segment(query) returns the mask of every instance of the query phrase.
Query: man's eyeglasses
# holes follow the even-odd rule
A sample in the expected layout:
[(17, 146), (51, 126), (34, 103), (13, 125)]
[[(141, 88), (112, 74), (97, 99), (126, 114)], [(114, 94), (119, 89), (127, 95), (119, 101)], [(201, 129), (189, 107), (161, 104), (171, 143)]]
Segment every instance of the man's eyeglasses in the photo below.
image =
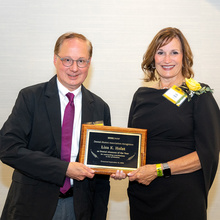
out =
[(90, 61), (84, 58), (80, 58), (76, 60), (71, 59), (73, 58), (67, 57), (61, 58), (58, 54), (57, 57), (61, 60), (63, 65), (67, 67), (69, 67), (73, 65), (74, 61), (76, 61), (78, 67), (81, 68), (86, 67), (88, 64), (89, 62)]

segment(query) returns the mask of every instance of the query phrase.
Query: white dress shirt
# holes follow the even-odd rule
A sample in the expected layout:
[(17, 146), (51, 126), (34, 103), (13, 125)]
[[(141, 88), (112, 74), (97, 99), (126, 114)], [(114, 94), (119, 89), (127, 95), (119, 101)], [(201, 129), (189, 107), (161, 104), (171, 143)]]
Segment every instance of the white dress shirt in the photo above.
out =
[[(81, 119), (82, 101), (82, 97), (81, 86), (77, 89), (71, 92), (59, 82), (58, 78), (57, 80), (57, 84), (59, 93), (60, 100), (61, 114), (61, 125), (62, 127), (64, 113), (67, 103), (68, 105), (69, 100), (67, 96), (65, 95), (69, 92), (74, 94), (74, 98), (75, 112), (73, 128), (72, 141), (71, 152), (71, 156), (70, 160), (71, 162), (75, 162), (79, 151), (80, 136), (81, 130)], [(73, 184), (72, 181), (71, 184)]]

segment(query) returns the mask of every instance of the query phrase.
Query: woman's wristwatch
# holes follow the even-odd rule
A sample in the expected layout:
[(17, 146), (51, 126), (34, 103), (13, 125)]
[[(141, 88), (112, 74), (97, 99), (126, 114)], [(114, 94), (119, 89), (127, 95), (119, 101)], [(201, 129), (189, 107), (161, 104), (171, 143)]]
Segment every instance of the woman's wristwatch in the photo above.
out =
[(168, 163), (162, 163), (163, 167), (163, 177), (166, 178), (170, 177), (171, 175), (171, 171), (169, 166)]

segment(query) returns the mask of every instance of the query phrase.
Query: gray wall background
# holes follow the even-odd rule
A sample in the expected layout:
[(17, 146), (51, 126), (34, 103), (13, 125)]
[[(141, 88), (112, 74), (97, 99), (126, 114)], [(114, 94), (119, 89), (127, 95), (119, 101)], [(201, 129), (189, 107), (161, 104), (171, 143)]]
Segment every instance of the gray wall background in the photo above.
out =
[[(48, 80), (54, 75), (53, 56), (53, 47), (58, 37), (65, 32), (72, 31), (82, 33), (92, 41), (94, 48), (94, 54), (91, 69), (85, 86), (106, 100), (110, 106), (113, 126), (126, 127), (129, 110), (133, 94), (142, 84), (143, 75), (140, 66), (144, 52), (154, 36), (160, 29), (170, 26), (179, 28), (185, 35), (189, 42), (194, 54), (194, 60), (195, 80), (209, 84), (214, 90), (214, 96), (220, 105), (220, 42), (220, 0), (156, 0), (91, 0), (67, 0), (18, 0), (0, 0), (0, 40), (1, 44), (0, 59), (0, 126), (4, 123), (11, 111), (18, 93), (21, 88)], [(129, 209), (126, 191), (128, 180), (121, 181), (111, 181), (111, 194), (109, 204), (108, 220), (129, 220)], [(219, 171), (210, 192), (209, 199), (208, 219), (213, 220), (220, 218), (220, 176)], [(0, 213), (1, 213), (11, 180), (12, 169), (0, 162)]]

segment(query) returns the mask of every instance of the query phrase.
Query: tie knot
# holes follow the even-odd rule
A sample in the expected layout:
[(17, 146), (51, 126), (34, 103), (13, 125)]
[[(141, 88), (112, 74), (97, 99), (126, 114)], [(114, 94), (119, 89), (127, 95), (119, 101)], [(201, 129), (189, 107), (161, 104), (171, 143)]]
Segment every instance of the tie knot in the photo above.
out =
[(68, 98), (70, 103), (71, 102), (72, 103), (74, 98), (74, 94), (72, 93), (67, 93), (66, 95)]

